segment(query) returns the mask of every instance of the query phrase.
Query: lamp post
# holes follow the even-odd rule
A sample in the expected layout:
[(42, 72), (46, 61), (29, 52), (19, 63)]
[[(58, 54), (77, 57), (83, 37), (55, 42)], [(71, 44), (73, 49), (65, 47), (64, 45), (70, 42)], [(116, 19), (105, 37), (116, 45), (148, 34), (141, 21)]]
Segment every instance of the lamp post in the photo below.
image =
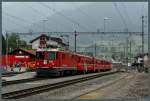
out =
[(43, 32), (45, 32), (45, 24), (47, 20), (48, 22), (48, 19), (44, 19), (42, 20), (43, 22)]
[(8, 34), (6, 30), (6, 69), (8, 69)]
[(107, 25), (105, 25), (107, 20), (111, 20), (113, 18), (109, 17), (105, 17), (104, 20), (104, 31), (105, 33), (106, 26)]
[[(111, 20), (113, 18), (109, 17), (105, 17), (104, 20), (104, 33), (105, 35), (106, 26), (106, 22), (107, 20)], [(103, 38), (102, 37), (102, 39), (103, 39)]]

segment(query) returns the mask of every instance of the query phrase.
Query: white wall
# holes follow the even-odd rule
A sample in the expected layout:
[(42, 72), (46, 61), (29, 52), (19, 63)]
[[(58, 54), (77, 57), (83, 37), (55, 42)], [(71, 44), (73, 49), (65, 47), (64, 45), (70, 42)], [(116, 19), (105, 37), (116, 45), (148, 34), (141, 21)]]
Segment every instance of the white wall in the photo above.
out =
[(38, 49), (39, 47), (39, 42), (40, 40), (39, 39), (35, 41), (32, 43), (32, 49)]
[[(38, 49), (39, 47), (40, 42), (39, 44), (40, 39), (37, 40), (32, 43), (32, 49)], [(61, 45), (56, 42), (52, 40), (48, 40), (47, 43), (47, 45), (57, 45), (58, 47), (62, 47), (62, 45)]]

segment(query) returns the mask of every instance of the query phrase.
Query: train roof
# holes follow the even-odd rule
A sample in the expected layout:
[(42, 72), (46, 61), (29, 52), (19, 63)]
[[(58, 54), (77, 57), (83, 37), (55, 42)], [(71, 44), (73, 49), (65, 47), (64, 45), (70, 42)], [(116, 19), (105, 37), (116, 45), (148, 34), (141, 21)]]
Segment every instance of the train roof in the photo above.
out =
[(82, 54), (76, 53), (72, 53), (75, 55), (81, 56), (82, 57), (93, 58), (93, 56), (90, 56)]
[(95, 58), (97, 60), (109, 61), (107, 60), (106, 60), (98, 58), (91, 56), (86, 55), (77, 53), (72, 53), (68, 50), (62, 50), (55, 48), (57, 49), (37, 49), (37, 51), (48, 51), (61, 52), (69, 52), (74, 55), (77, 55), (83, 57), (91, 58)]
[(62, 50), (59, 48), (55, 48), (53, 49), (37, 49), (37, 51), (48, 51), (61, 52), (71, 52), (68, 50)]
[(37, 51), (59, 51), (59, 49), (37, 49)]

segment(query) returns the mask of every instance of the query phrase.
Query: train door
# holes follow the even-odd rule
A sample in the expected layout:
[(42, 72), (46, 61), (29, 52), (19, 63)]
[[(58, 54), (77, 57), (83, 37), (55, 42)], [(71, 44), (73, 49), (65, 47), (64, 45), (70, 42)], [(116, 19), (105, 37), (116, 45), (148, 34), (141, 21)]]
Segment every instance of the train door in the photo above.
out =
[(92, 61), (94, 72), (96, 71), (96, 67), (94, 66), (96, 66), (95, 62), (96, 62), (94, 57), (93, 56)]
[(66, 61), (65, 57), (66, 59), (66, 55), (63, 51), (62, 54), (61, 60), (62, 62), (61, 61), (62, 67), (66, 67)]
[(69, 52), (66, 52), (65, 62), (68, 67), (71, 67), (71, 57), (70, 59), (71, 56)]
[(61, 52), (57, 52), (56, 59), (57, 57), (57, 66), (60, 67), (61, 67)]

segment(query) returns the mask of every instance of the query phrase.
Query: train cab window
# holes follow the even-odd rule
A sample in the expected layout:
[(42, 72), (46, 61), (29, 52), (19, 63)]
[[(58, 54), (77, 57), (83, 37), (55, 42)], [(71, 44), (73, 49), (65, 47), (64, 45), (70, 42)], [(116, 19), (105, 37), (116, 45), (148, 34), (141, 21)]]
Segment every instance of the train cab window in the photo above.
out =
[(36, 52), (36, 55), (37, 59), (44, 59), (44, 52)]
[(55, 60), (56, 58), (56, 52), (51, 52), (53, 51), (47, 53), (47, 59), (50, 60)]

